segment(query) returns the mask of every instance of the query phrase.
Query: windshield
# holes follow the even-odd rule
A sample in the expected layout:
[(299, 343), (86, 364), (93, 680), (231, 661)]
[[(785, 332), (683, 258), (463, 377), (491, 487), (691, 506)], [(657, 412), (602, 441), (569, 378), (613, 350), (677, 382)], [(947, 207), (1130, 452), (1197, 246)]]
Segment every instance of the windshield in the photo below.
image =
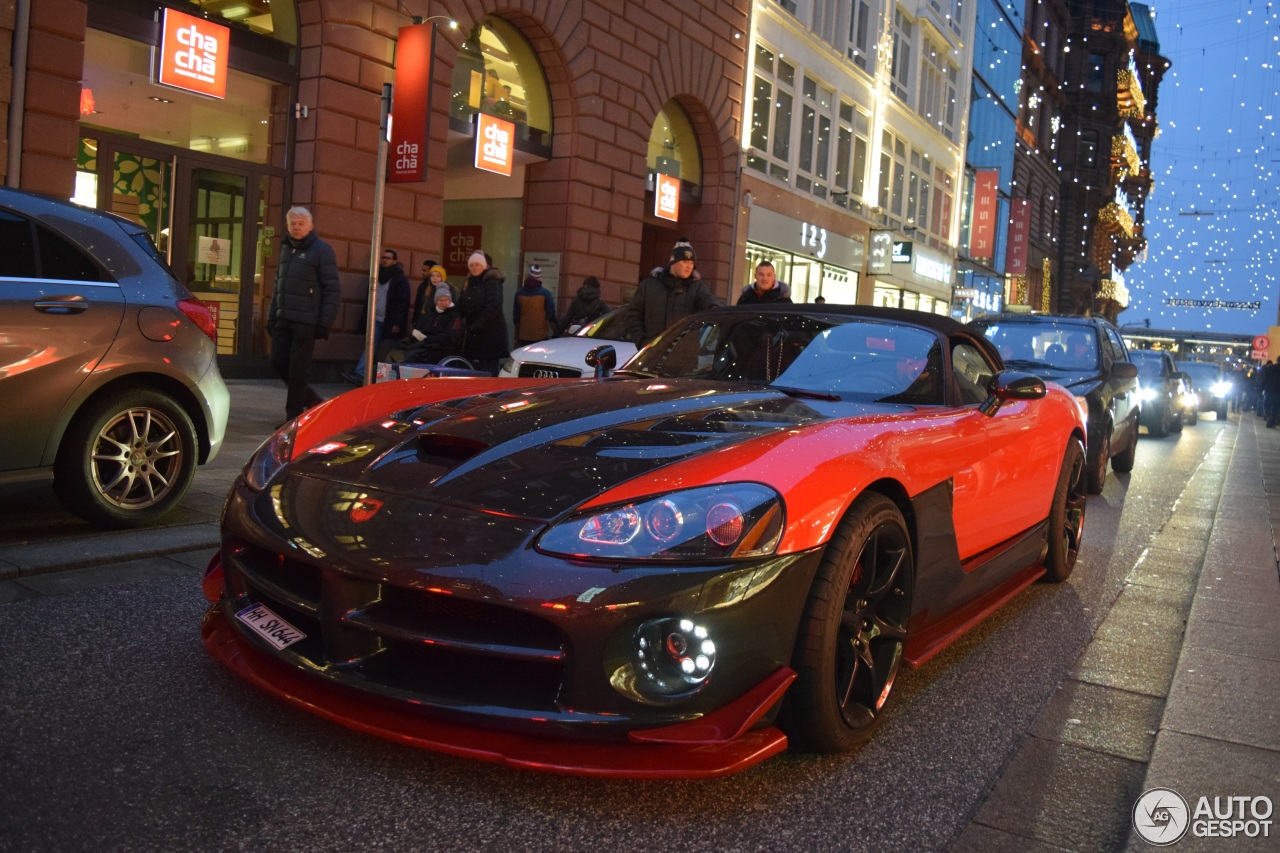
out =
[(623, 306), (611, 310), (596, 320), (583, 326), (574, 332), (575, 336), (598, 338), (602, 340), (627, 341), (625, 325), (627, 320), (628, 306)]
[(1046, 317), (1042, 322), (1011, 322), (986, 324), (974, 323), (1000, 352), (1006, 365), (1018, 369), (1044, 367), (1065, 371), (1096, 371), (1099, 363), (1097, 336), (1093, 327), (1076, 323), (1057, 322)]
[(943, 401), (943, 364), (940, 340), (934, 333), (916, 327), (876, 320), (806, 316), (801, 314), (766, 315), (736, 313), (691, 317), (666, 331), (626, 364), (626, 371), (656, 378), (691, 377), (766, 384), (786, 389), (838, 397), (920, 405), (940, 405)]
[(1198, 388), (1210, 389), (1221, 380), (1221, 371), (1219, 365), (1205, 362), (1177, 362), (1177, 366), (1180, 371), (1190, 376), (1194, 385)]
[(1164, 364), (1164, 357), (1158, 352), (1139, 350), (1132, 350), (1130, 354), (1130, 360), (1137, 366), (1140, 378), (1150, 380), (1159, 380), (1162, 376)]

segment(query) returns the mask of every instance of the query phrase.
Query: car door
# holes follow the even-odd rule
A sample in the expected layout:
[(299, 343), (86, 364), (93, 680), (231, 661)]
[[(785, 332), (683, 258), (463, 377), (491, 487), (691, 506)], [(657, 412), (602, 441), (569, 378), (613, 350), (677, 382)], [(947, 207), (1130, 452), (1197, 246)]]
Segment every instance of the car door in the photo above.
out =
[(1115, 363), (1129, 361), (1128, 353), (1118, 333), (1113, 328), (1105, 328), (1104, 351), (1110, 358), (1104, 365), (1106, 372), (1106, 395), (1109, 399), (1114, 429), (1113, 440), (1113, 447), (1125, 447), (1129, 440), (1127, 436), (1128, 430), (1137, 430), (1137, 414), (1135, 407), (1138, 403), (1134, 390), (1138, 381), (1134, 379), (1120, 379), (1111, 374)]
[(985, 453), (956, 475), (953, 509), (958, 550), (962, 559), (974, 556), (1037, 524), (1047, 516), (1048, 506), (1064, 447), (1056, 447), (1036, 426), (1038, 401), (1013, 401), (1005, 404), (992, 417), (978, 411), (978, 405), (987, 398), (986, 383), (996, 370), (976, 346), (962, 341), (952, 347), (952, 366), (961, 403), (969, 412), (963, 417), (970, 427), (985, 433)]
[(0, 409), (0, 472), (20, 471), (52, 463), (42, 457), (54, 426), (67, 401), (102, 359), (117, 335), (125, 309), (121, 289), (84, 250), (50, 228), (12, 209), (0, 207), (0, 399), (7, 401)]

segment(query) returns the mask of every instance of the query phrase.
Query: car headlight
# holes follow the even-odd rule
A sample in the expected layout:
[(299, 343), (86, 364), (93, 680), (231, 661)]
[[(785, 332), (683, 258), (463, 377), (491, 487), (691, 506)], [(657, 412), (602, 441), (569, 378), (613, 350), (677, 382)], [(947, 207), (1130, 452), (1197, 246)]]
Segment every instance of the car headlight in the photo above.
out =
[(1229, 395), (1232, 389), (1231, 382), (1219, 381), (1212, 386), (1212, 392), (1215, 396), (1222, 397)]
[(262, 491), (283, 466), (290, 461), (297, 429), (297, 421), (289, 421), (262, 444), (252, 456), (243, 471), (244, 480), (248, 486), (256, 491)]
[(773, 553), (781, 539), (784, 518), (782, 498), (772, 489), (755, 483), (736, 483), (699, 487), (604, 508), (597, 508), (571, 517), (551, 527), (537, 543), (538, 551), (579, 558), (689, 560), (757, 557)]
[(1156, 392), (1153, 388), (1139, 388), (1137, 395), (1140, 401), (1146, 402), (1153, 401), (1156, 397)]

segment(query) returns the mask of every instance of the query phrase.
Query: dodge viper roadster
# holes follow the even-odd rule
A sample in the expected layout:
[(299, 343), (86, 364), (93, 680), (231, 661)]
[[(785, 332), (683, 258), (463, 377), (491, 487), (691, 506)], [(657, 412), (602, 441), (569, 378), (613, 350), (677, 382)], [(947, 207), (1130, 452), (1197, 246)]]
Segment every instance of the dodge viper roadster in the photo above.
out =
[[(610, 376), (583, 380), (423, 379), (369, 386), (326, 402), (275, 433), (251, 458), (225, 503), (222, 545), (205, 572), (203, 638), (209, 651), (250, 682), (317, 714), (356, 729), (435, 750), (528, 768), (599, 776), (697, 778), (738, 771), (795, 744), (808, 750), (839, 753), (863, 743), (885, 717), (900, 668), (921, 664), (1037, 578), (1063, 581), (1076, 563), (1085, 514), (1084, 414), (1068, 391), (1030, 375), (1003, 371), (999, 353), (979, 334), (933, 314), (871, 308), (787, 305), (707, 310), (672, 326)], [(592, 359), (608, 369), (610, 352), (604, 347)]]

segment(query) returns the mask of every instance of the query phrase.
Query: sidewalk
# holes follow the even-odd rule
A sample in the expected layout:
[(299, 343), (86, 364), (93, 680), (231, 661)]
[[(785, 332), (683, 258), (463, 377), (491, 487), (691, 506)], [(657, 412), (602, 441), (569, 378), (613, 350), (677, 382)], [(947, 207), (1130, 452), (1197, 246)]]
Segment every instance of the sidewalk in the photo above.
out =
[[(1196, 837), (1207, 827), (1193, 819), (1200, 798), (1229, 797), (1270, 798), (1258, 808), (1267, 813), (1280, 799), (1280, 592), (1274, 529), (1280, 514), (1280, 431), (1266, 429), (1261, 418), (1248, 413), (1233, 421), (1234, 440), (1213, 448), (1189, 481), (1167, 523), (1155, 535), (1095, 633), (952, 849), (976, 851), (1153, 850), (1133, 827), (1134, 806), (1152, 788), (1170, 788), (1188, 804), (1165, 839), (1190, 826), (1173, 848), (1181, 851), (1276, 850), (1280, 815), (1260, 815), (1271, 820), (1270, 837)], [(1166, 805), (1176, 800), (1156, 794), (1156, 802)]]

